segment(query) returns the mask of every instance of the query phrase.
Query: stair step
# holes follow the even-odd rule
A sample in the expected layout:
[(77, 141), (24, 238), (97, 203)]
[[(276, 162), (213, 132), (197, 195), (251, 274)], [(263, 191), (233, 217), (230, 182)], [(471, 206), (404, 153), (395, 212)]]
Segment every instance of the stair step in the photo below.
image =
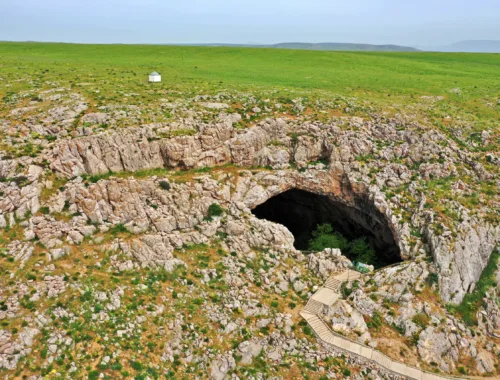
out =
[(329, 330), (328, 325), (323, 321), (319, 319), (317, 320), (319, 321), (312, 321), (312, 323), (309, 323), (313, 328), (318, 329), (324, 328), (325, 329)]
[(341, 282), (338, 279), (334, 278), (330, 278), (326, 281), (326, 285), (335, 284), (337, 284)]
[(318, 325), (312, 328), (316, 329), (314, 330), (320, 331), (324, 330), (328, 330), (328, 328), (326, 326), (322, 325)]
[(329, 277), (326, 282), (326, 284), (335, 283), (339, 283), (340, 281), (339, 282), (338, 277)]
[(325, 287), (337, 293), (340, 291), (340, 284), (338, 285), (325, 285)]
[(314, 322), (309, 324), (314, 328), (319, 328), (323, 326), (323, 323), (319, 322)]
[(329, 281), (325, 283), (325, 286), (329, 288), (337, 288), (341, 286), (339, 285), (343, 284), (339, 281), (335, 280), (336, 281)]
[(304, 310), (312, 312), (315, 314), (316, 314), (320, 311), (323, 306), (323, 304), (317, 301), (311, 299), (307, 304)]
[(320, 330), (322, 331), (318, 330), (314, 330), (315, 333), (323, 339), (326, 336), (324, 335), (329, 336), (329, 335), (328, 331)]
[(324, 327), (315, 328), (314, 331), (318, 333), (320, 335), (325, 333), (329, 335), (329, 331), (326, 327), (322, 326)]
[(320, 321), (313, 321), (315, 322), (311, 323), (311, 326), (319, 328), (320, 327), (325, 327), (325, 323), (324, 322), (319, 320)]
[(310, 320), (315, 322), (317, 321), (321, 321), (321, 320), (318, 315), (315, 314), (312, 319)]

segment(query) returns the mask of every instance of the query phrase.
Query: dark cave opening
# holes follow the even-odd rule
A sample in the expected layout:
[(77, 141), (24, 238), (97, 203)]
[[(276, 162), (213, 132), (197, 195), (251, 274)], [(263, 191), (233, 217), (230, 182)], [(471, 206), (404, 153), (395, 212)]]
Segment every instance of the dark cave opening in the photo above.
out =
[(295, 237), (295, 249), (306, 250), (313, 233), (319, 225), (330, 224), (334, 230), (340, 233), (349, 240), (364, 237), (376, 252), (378, 267), (400, 262), (401, 258), (399, 246), (395, 242), (394, 236), (384, 215), (380, 213), (370, 201), (361, 199), (357, 200), (354, 207), (335, 200), (330, 197), (296, 189), (292, 189), (271, 198), (251, 211), (256, 217), (284, 225)]

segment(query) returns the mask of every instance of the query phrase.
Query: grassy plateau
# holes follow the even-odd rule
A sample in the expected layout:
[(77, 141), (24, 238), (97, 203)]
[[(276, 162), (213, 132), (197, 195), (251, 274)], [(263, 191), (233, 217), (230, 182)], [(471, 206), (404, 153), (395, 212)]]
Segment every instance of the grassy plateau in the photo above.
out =
[(186, 92), (210, 92), (229, 88), (245, 91), (271, 90), (284, 93), (294, 92), (299, 96), (317, 97), (340, 96), (352, 97), (386, 108), (420, 104), (422, 96), (443, 96), (447, 103), (439, 108), (448, 113), (459, 112), (475, 119), (494, 120), (500, 116), (500, 107), (497, 103), (500, 96), (500, 54), (404, 53), (335, 52), (214, 47), (197, 47), (130, 45), (82, 45), (43, 43), (0, 43), (0, 94), (3, 99), (16, 91), (42, 87), (45, 81), (63, 81), (75, 86), (81, 86), (82, 82), (96, 84), (102, 96), (119, 96), (121, 91), (137, 91), (141, 94), (147, 84), (147, 74), (155, 69), (162, 74), (163, 82), (156, 87), (165, 90), (177, 89)]

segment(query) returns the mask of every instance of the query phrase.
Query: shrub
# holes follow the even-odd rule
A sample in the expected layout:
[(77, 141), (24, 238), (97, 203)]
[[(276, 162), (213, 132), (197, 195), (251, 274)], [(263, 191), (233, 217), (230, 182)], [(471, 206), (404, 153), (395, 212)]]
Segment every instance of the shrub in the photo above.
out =
[(359, 238), (354, 240), (350, 243), (348, 248), (348, 252), (352, 258), (356, 261), (364, 263), (371, 264), (376, 262), (376, 255), (374, 249), (367, 243), (366, 238), (362, 237), (364, 238)]
[(224, 209), (219, 205), (215, 203), (213, 203), (209, 206), (207, 215), (206, 220), (210, 221), (213, 217), (217, 217), (223, 215), (224, 213)]
[(408, 338), (408, 345), (411, 346), (417, 346), (420, 338), (418, 333), (413, 333), (412, 336)]
[(344, 368), (342, 371), (343, 375), (347, 377), (350, 376), (351, 376), (351, 372), (348, 368)]
[(404, 326), (400, 326), (395, 324), (392, 324), (392, 327), (401, 335), (405, 335), (406, 330), (405, 330)]
[(29, 300), (27, 301), (22, 301), (21, 304), (23, 307), (29, 310), (34, 310), (36, 306), (34, 302)]
[(88, 290), (81, 295), (80, 296), (79, 298), (81, 302), (90, 301), (92, 300), (92, 292)]
[(114, 235), (118, 234), (119, 233), (123, 233), (128, 232), (127, 228), (121, 223), (120, 223), (118, 224), (117, 224), (110, 229), (110, 233)]
[(337, 248), (343, 251), (345, 251), (349, 245), (349, 242), (339, 233), (333, 231), (333, 227), (327, 223), (322, 225), (318, 225), (317, 229), (312, 234), (313, 238), (309, 242), (309, 249), (313, 251), (321, 251), (327, 248)]
[(426, 282), (429, 286), (433, 286), (433, 284), (438, 284), (439, 277), (438, 277), (437, 273), (431, 273), (427, 276), (426, 281)]
[(313, 331), (309, 325), (305, 325), (304, 327), (303, 325), (303, 330), (304, 334), (308, 335), (309, 336), (313, 336), (315, 335)]
[(140, 362), (136, 361), (130, 361), (130, 365), (133, 369), (137, 371), (141, 371), (143, 370), (143, 366)]
[(370, 328), (377, 330), (383, 325), (383, 317), (381, 313), (377, 311), (376, 310), (373, 314), (373, 316), (367, 322), (367, 326)]
[(164, 180), (163, 180), (159, 182), (160, 187), (164, 190), (170, 190), (171, 187), (170, 183)]
[(376, 253), (365, 237), (358, 238), (350, 241), (338, 232), (334, 231), (332, 226), (328, 224), (317, 225), (317, 229), (312, 234), (313, 238), (309, 242), (309, 250), (314, 251), (321, 251), (327, 248), (336, 248), (341, 250), (343, 254), (350, 258), (352, 260), (373, 265), (378, 267), (380, 263), (378, 263)]
[(44, 207), (46, 206), (40, 208), (40, 212), (45, 215), (49, 214), (50, 212), (50, 211), (49, 207)]
[(430, 322), (430, 318), (427, 314), (423, 313), (417, 313), (412, 319), (413, 322), (418, 326), (423, 329), (424, 329), (428, 326)]
[(347, 298), (352, 294), (353, 290), (347, 286), (347, 282), (343, 282), (341, 285), (341, 293), (345, 299), (346, 298)]

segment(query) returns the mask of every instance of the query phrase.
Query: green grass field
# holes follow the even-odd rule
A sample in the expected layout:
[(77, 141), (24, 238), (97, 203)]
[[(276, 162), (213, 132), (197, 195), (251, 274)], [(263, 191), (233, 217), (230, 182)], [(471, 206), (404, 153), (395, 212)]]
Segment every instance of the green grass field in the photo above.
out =
[[(202, 94), (211, 95), (223, 92), (243, 92), (261, 99), (289, 100), (297, 98), (305, 99), (312, 105), (317, 98), (342, 108), (347, 104), (352, 112), (367, 113), (384, 111), (390, 114), (403, 113), (416, 116), (439, 127), (446, 132), (456, 124), (460, 129), (467, 122), (467, 133), (474, 133), (489, 128), (499, 131), (500, 109), (500, 54), (406, 53), (382, 53), (315, 51), (213, 47), (199, 47), (136, 45), (89, 45), (38, 43), (0, 43), (0, 99), (7, 103), (12, 95), (51, 88), (55, 85), (78, 91), (96, 106), (113, 103), (119, 105), (128, 94), (127, 104), (153, 104), (163, 95), (177, 96), (180, 100)], [(161, 72), (163, 79), (162, 83), (152, 86), (147, 83), (148, 74), (154, 70)], [(444, 97), (436, 102), (424, 97)]]
[[(418, 97), (424, 95), (445, 96), (454, 104), (482, 114), (498, 115), (497, 101), (500, 96), (500, 54), (402, 53), (339, 52), (230, 48), (128, 45), (81, 45), (34, 43), (0, 43), (0, 74), (3, 80), (1, 91), (6, 92), (5, 83), (10, 82), (12, 91), (24, 83), (12, 83), (28, 74), (36, 81), (61, 79), (74, 83), (85, 81), (95, 81), (103, 85), (119, 84), (133, 89), (145, 82), (150, 71), (157, 70), (163, 75), (162, 87), (197, 87), (224, 88), (229, 86), (242, 90), (257, 89), (286, 89), (301, 92), (316, 91), (358, 97), (369, 100), (380, 100), (386, 97)], [(462, 95), (449, 93), (454, 88), (460, 88)], [(487, 102), (494, 102), (496, 107), (487, 107)]]

